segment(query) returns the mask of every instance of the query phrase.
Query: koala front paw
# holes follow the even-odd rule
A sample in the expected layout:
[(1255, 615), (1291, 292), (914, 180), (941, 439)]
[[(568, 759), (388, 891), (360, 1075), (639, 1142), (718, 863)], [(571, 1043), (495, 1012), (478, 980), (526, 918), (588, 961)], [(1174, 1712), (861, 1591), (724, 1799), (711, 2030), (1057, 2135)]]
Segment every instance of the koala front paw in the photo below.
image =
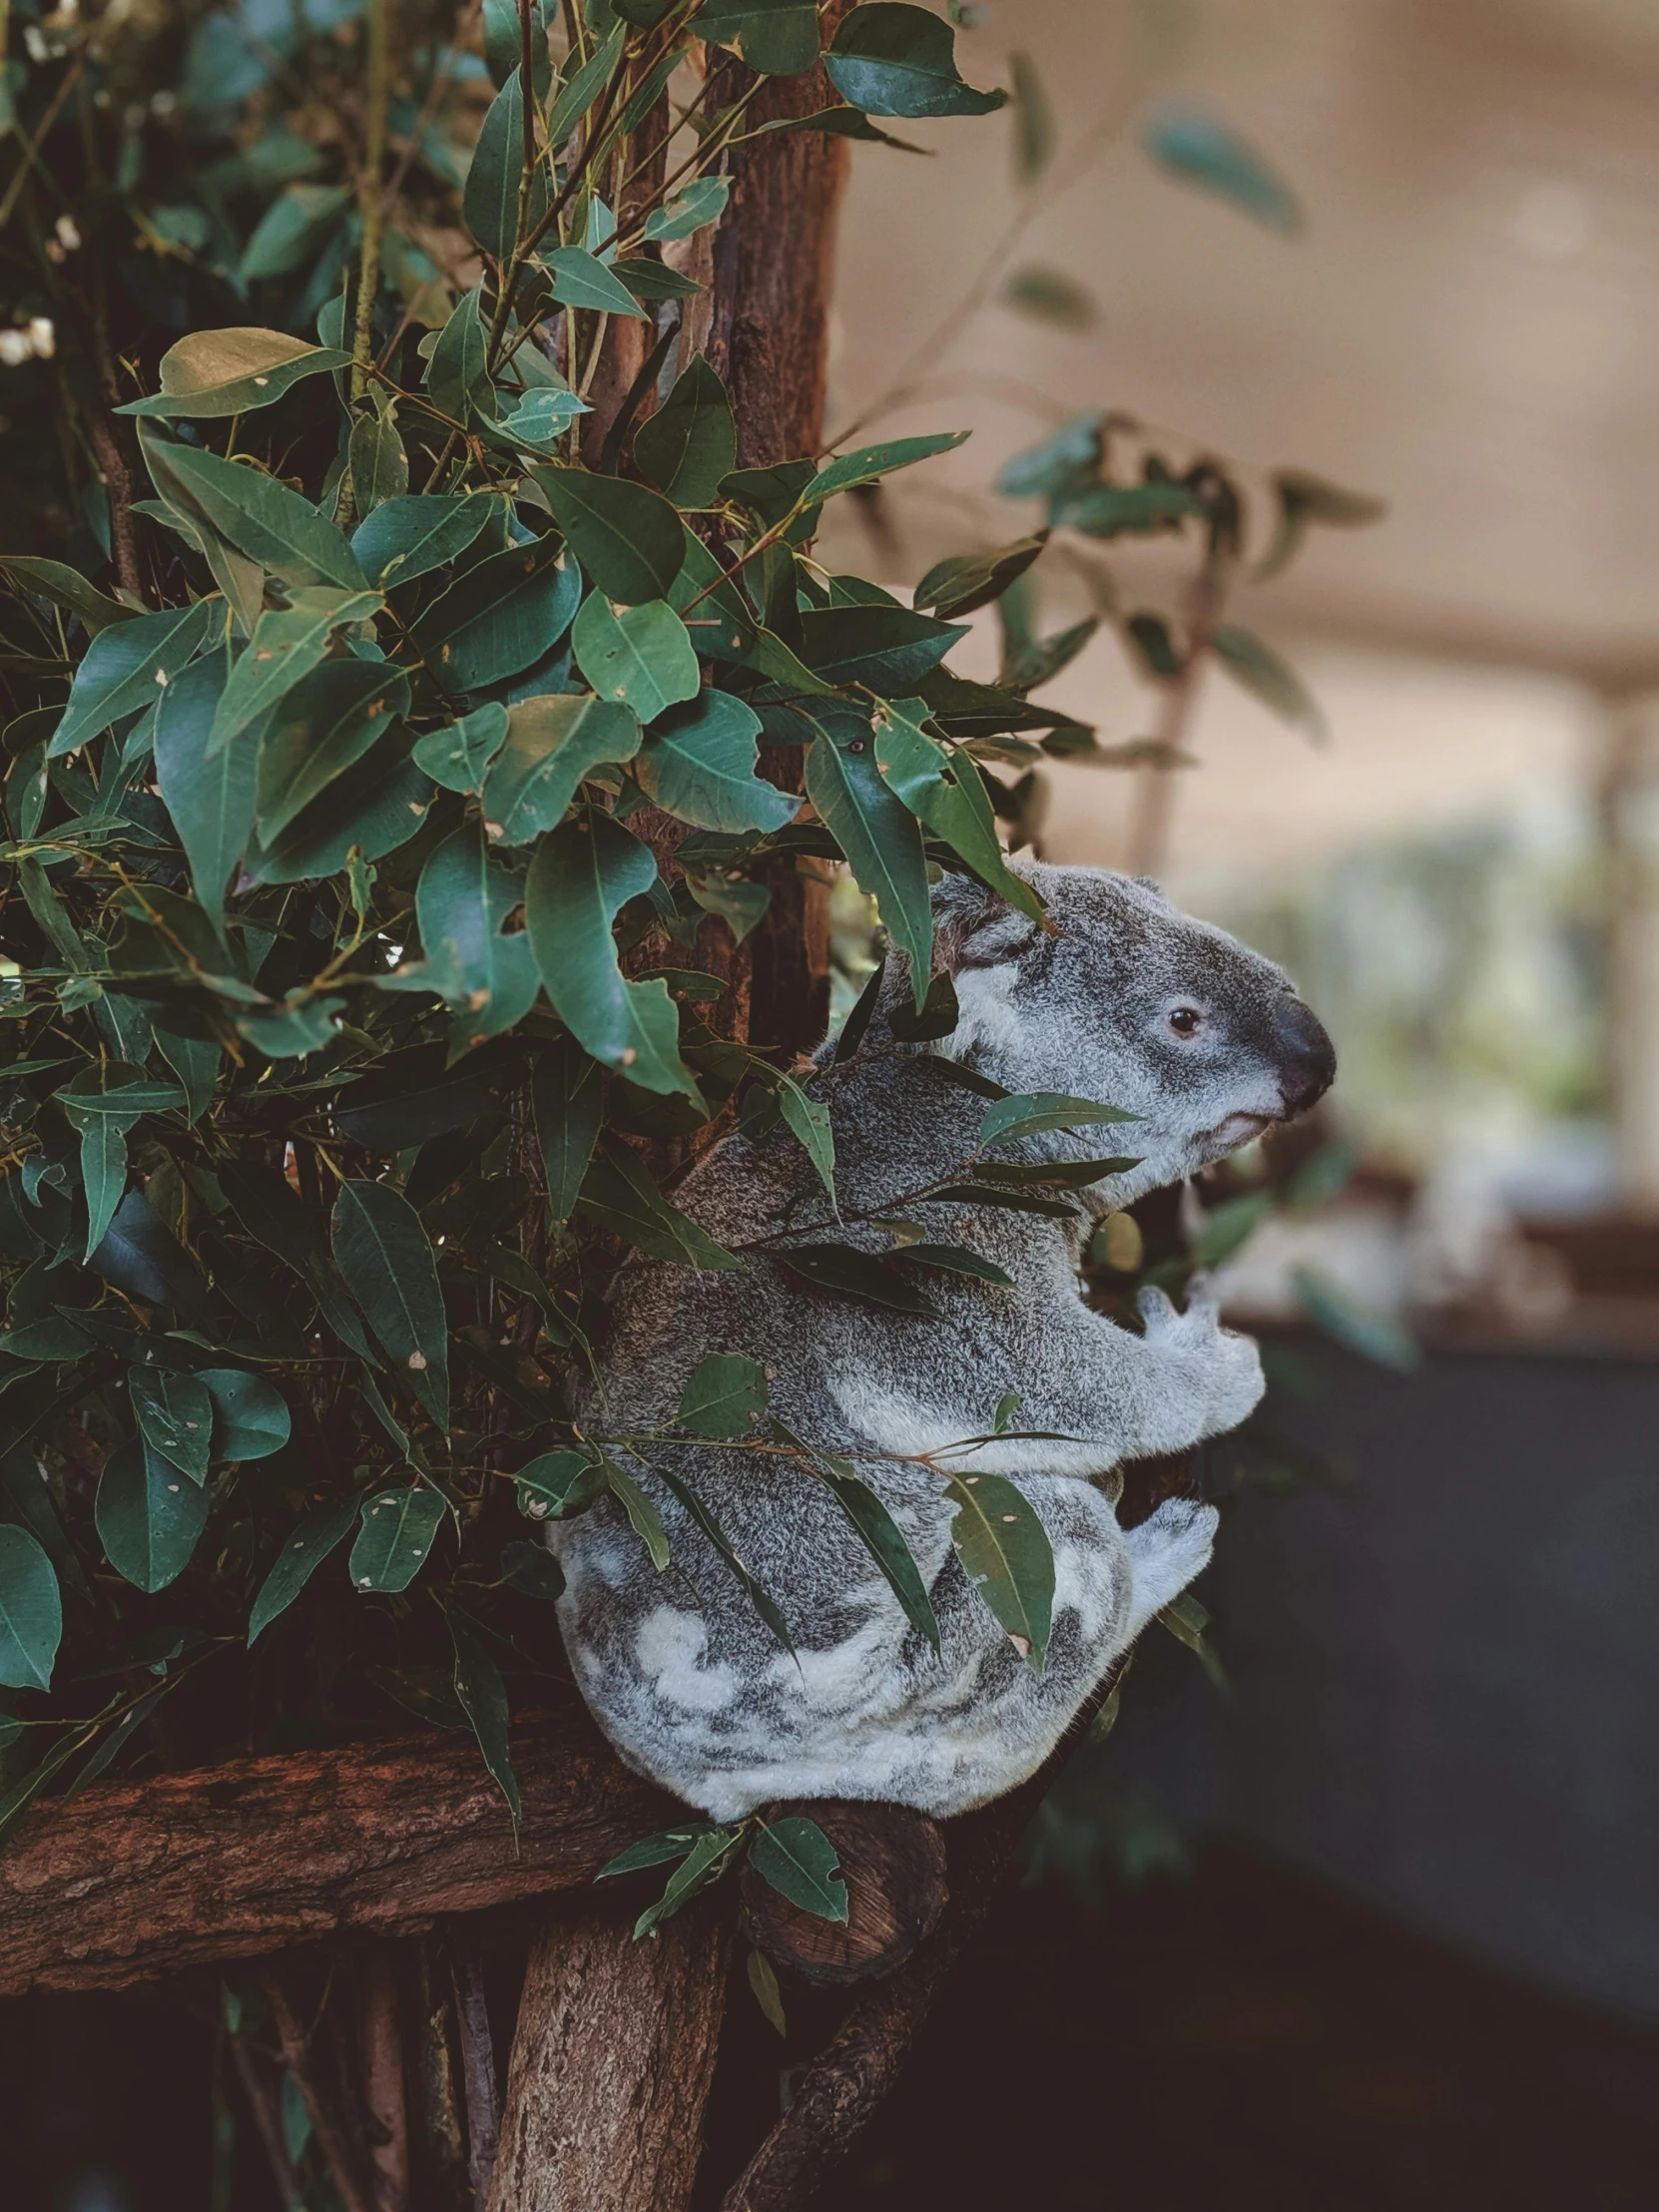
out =
[(1241, 1424), (1259, 1403), (1265, 1388), (1259, 1350), (1253, 1339), (1222, 1328), (1213, 1282), (1207, 1275), (1192, 1278), (1186, 1311), (1178, 1312), (1165, 1294), (1152, 1288), (1141, 1291), (1139, 1302), (1148, 1343), (1179, 1358), (1191, 1377), (1201, 1415), (1200, 1436), (1218, 1435)]

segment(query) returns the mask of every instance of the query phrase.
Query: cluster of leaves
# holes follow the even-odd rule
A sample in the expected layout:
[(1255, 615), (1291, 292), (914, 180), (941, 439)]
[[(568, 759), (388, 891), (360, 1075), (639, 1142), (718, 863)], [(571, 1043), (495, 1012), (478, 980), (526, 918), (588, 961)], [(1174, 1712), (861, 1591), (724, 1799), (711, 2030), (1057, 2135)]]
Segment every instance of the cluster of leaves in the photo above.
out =
[[(422, 30), (393, 56), (383, 0), (363, 15), (304, 9), (206, 14), (191, 33), (173, 106), (137, 98), (145, 68), (118, 20), (31, 17), (10, 77), (30, 310), (58, 317), (59, 362), (20, 366), (10, 434), (33, 423), (31, 548), (9, 553), (1, 678), (8, 689), (0, 1201), (0, 1667), (14, 1752), (0, 1831), (59, 1773), (79, 1789), (177, 1688), (199, 1743), (284, 1742), (404, 1708), (472, 1731), (511, 1804), (507, 1692), (548, 1672), (558, 1571), (536, 1523), (610, 1494), (664, 1567), (667, 1539), (625, 1449), (575, 1431), (560, 1379), (588, 1359), (585, 1311), (624, 1244), (688, 1267), (737, 1266), (665, 1198), (652, 1164), (729, 1109), (784, 1118), (834, 1192), (828, 1112), (786, 1068), (714, 1024), (734, 958), (781, 868), (844, 859), (913, 963), (922, 1039), (954, 1023), (932, 969), (930, 873), (964, 867), (1029, 907), (1000, 853), (990, 759), (1092, 742), (1018, 683), (972, 685), (944, 668), (966, 613), (1003, 593), (1040, 545), (947, 565), (913, 607), (811, 558), (824, 504), (956, 443), (952, 432), (741, 469), (729, 395), (689, 337), (699, 281), (663, 257), (719, 220), (754, 81), (819, 59), (815, 7), (594, 3), (551, 31), (538, 6), (485, 10), (482, 60)], [(974, 114), (998, 103), (960, 80), (943, 20), (882, 0), (842, 19), (825, 65), (843, 101), (811, 125), (869, 136), (868, 117)], [(736, 1402), (751, 1449), (784, 1449), (828, 1480), (916, 1619), (928, 1600), (896, 1529), (832, 1448), (780, 1433), (752, 1361), (689, 1379), (674, 1434), (712, 1438)], [(1040, 1665), (1053, 1567), (1035, 1518), (1001, 1478), (944, 1472), (968, 1569)], [(899, 1271), (822, 1241), (791, 1253), (814, 1281), (924, 1308)], [(647, 320), (647, 364), (595, 443), (585, 418), (620, 326)], [(1040, 1117), (1110, 1118), (1090, 1101), (990, 1101), (984, 1148)], [(754, 1586), (688, 1484), (651, 1460), (785, 1637), (783, 1602)], [(487, 72), (492, 92), (461, 176), (452, 96)], [(1062, 1201), (977, 1158), (953, 1172), (1039, 1211)], [(193, 325), (154, 359), (148, 323)]]

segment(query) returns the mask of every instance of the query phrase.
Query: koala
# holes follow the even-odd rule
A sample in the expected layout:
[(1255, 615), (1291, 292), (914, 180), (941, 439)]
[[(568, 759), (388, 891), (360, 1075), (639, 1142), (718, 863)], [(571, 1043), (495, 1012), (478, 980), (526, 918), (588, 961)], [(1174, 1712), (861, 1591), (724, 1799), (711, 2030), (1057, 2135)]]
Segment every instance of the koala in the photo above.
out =
[[(1067, 1221), (955, 1200), (892, 1209), (923, 1222), (928, 1240), (968, 1246), (1011, 1276), (1013, 1287), (916, 1270), (942, 1321), (874, 1308), (813, 1286), (753, 1243), (781, 1229), (890, 1251), (886, 1232), (837, 1224), (803, 1146), (786, 1130), (728, 1136), (687, 1175), (674, 1201), (721, 1245), (749, 1248), (742, 1272), (698, 1272), (633, 1253), (615, 1277), (598, 1346), (603, 1386), (587, 1385), (577, 1415), (596, 1435), (636, 1435), (672, 1420), (685, 1377), (708, 1354), (743, 1351), (765, 1365), (773, 1409), (797, 1435), (849, 1459), (898, 1522), (929, 1589), (941, 1637), (938, 1653), (911, 1626), (827, 1486), (788, 1457), (697, 1446), (615, 1451), (659, 1506), (674, 1557), (660, 1574), (612, 1499), (548, 1530), (566, 1579), (559, 1620), (578, 1684), (624, 1761), (720, 1821), (782, 1799), (883, 1799), (948, 1817), (995, 1798), (1037, 1770), (1116, 1658), (1208, 1562), (1217, 1515), (1211, 1506), (1174, 1499), (1134, 1529), (1119, 1529), (1109, 1475), (1124, 1460), (1182, 1450), (1242, 1422), (1264, 1390), (1255, 1343), (1224, 1329), (1202, 1285), (1181, 1313), (1158, 1291), (1142, 1294), (1143, 1334), (1117, 1326), (1082, 1302), (1078, 1261), (1093, 1220), (1207, 1166), (1318, 1100), (1336, 1073), (1331, 1040), (1280, 969), (1218, 929), (1179, 913), (1145, 880), (1033, 862), (1016, 866), (1047, 903), (1046, 930), (967, 877), (948, 876), (935, 891), (936, 949), (954, 979), (961, 1018), (952, 1036), (927, 1046), (899, 1042), (889, 1021), (909, 1000), (909, 979), (895, 959), (859, 1050), (839, 1062), (821, 1047), (809, 1085), (831, 1111), (840, 1212), (866, 1220), (972, 1154), (985, 1102), (938, 1065), (947, 1058), (1016, 1092), (1057, 1091), (1122, 1106), (1134, 1123), (1038, 1134), (996, 1157), (1057, 1162), (1133, 1152), (1137, 1163), (1083, 1189)], [(953, 1552), (942, 1471), (914, 1456), (990, 1431), (999, 1397), (1019, 1391), (1017, 1426), (1070, 1440), (996, 1439), (944, 1465), (1012, 1476), (1045, 1526), (1056, 1560), (1051, 1642), (1039, 1672), (1000, 1625)], [(699, 1492), (742, 1561), (780, 1603), (796, 1649), (783, 1650), (703, 1531), (649, 1467), (653, 1451)]]

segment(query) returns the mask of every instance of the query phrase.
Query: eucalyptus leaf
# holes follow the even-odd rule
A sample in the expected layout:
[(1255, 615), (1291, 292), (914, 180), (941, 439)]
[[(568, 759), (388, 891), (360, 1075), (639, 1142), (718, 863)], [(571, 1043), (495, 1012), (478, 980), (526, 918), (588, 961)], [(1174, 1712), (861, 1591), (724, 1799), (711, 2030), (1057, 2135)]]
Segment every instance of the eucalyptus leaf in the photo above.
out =
[[(323, 662), (286, 691), (259, 740), (256, 809), (261, 837), (268, 843), (368, 751), (409, 703), (408, 678), (385, 663), (345, 658)], [(245, 743), (230, 750), (251, 750)]]
[(169, 441), (164, 448), (169, 475), (208, 525), (250, 559), (295, 588), (333, 586), (344, 592), (361, 592), (366, 580), (346, 538), (297, 492), (257, 468), (179, 441)]
[(760, 1823), (750, 1845), (749, 1863), (775, 1890), (800, 1909), (832, 1923), (845, 1925), (850, 1914), (847, 1887), (838, 1870), (838, 1851), (816, 1822), (805, 1816), (793, 1815)]
[(642, 723), (650, 723), (669, 706), (698, 696), (701, 680), (696, 652), (684, 623), (665, 599), (615, 607), (601, 591), (587, 594), (572, 627), (572, 649), (578, 666), (599, 698), (629, 707)]
[(944, 19), (900, 0), (869, 0), (842, 18), (825, 62), (827, 75), (843, 98), (866, 114), (912, 118), (990, 113), (1006, 103), (1005, 91), (977, 92), (962, 80), (955, 64), (953, 31)]
[[(510, 709), (506, 742), (490, 766), (483, 786), (482, 813), (485, 830), (492, 840), (511, 846), (527, 844), (562, 821), (584, 779), (600, 766), (630, 761), (640, 748), (641, 732), (638, 717), (629, 707), (585, 694), (548, 695), (524, 701)], [(610, 850), (615, 842), (604, 830), (596, 832)]]
[(463, 198), (463, 218), (479, 246), (498, 263), (508, 263), (518, 242), (545, 214), (548, 203), (545, 165), (538, 163), (531, 175), (528, 192), (520, 193), (524, 170), (524, 116), (522, 75), (516, 70), (506, 80), (487, 113), (474, 146)]
[(669, 597), (685, 556), (686, 531), (672, 505), (657, 492), (622, 478), (600, 476), (578, 468), (544, 468), (534, 472), (552, 513), (577, 559), (597, 588), (613, 600), (632, 605)]
[(523, 874), (490, 850), (478, 825), (467, 825), (434, 848), (421, 871), (416, 901), (426, 973), (434, 989), (457, 1013), (459, 1030), (471, 1047), (516, 1025), (535, 1002), (541, 983), (525, 932), (503, 933), (503, 925), (523, 900)]
[(378, 590), (390, 590), (451, 562), (474, 542), (498, 506), (491, 494), (479, 493), (464, 496), (412, 495), (389, 498), (378, 504), (358, 525), (351, 538), (351, 547), (366, 576)]
[(210, 1461), (215, 1409), (212, 1395), (197, 1376), (135, 1366), (128, 1373), (129, 1393), (140, 1433), (147, 1445), (200, 1485), (206, 1482)]
[(246, 1461), (268, 1456), (279, 1450), (288, 1440), (292, 1428), (288, 1406), (276, 1387), (260, 1376), (238, 1369), (199, 1370), (196, 1379), (206, 1387), (214, 1405), (213, 1456), (219, 1460)]
[(448, 1507), (440, 1491), (421, 1485), (388, 1489), (361, 1500), (361, 1524), (349, 1556), (349, 1573), (353, 1587), (360, 1591), (395, 1594), (407, 1588), (426, 1561)]
[(1034, 1672), (1042, 1671), (1049, 1640), (1055, 1583), (1054, 1557), (1048, 1535), (1030, 1502), (1012, 1481), (999, 1474), (980, 1472), (952, 1476), (943, 1493), (956, 1508), (950, 1536), (965, 1573)]
[(519, 1788), (510, 1760), (508, 1702), (502, 1674), (479, 1637), (451, 1611), (447, 1616), (454, 1656), (453, 1684), (455, 1695), (471, 1726), (487, 1768), (505, 1799), (516, 1835), (522, 1812)]
[(388, 1185), (359, 1180), (343, 1181), (333, 1208), (331, 1235), (333, 1256), (350, 1293), (366, 1317), (376, 1340), (440, 1430), (447, 1430), (449, 1418), (448, 1325), (432, 1247), (415, 1209)]
[(12, 1689), (49, 1690), (62, 1631), (62, 1605), (57, 1578), (47, 1553), (31, 1532), (13, 1523), (0, 1524), (0, 1684)]
[(372, 616), (381, 605), (377, 594), (365, 591), (347, 592), (321, 587), (296, 590), (289, 608), (262, 613), (249, 643), (237, 659), (219, 697), (207, 749), (211, 761), (269, 714), (323, 659), (338, 629)]
[(729, 693), (706, 687), (687, 706), (665, 714), (655, 723), (633, 767), (638, 782), (658, 806), (682, 820), (713, 831), (777, 830), (792, 821), (802, 802), (756, 774), (761, 721), (751, 708)]
[(567, 246), (556, 249), (546, 256), (546, 265), (553, 278), (553, 298), (567, 306), (649, 320), (633, 293), (599, 258), (579, 247)]
[(650, 1254), (672, 1263), (710, 1271), (742, 1269), (744, 1260), (715, 1243), (701, 1227), (664, 1199), (637, 1153), (614, 1139), (605, 1139), (588, 1167), (578, 1202), (578, 1212)]
[(286, 1538), (261, 1586), (251, 1610), (246, 1641), (251, 1648), (268, 1626), (292, 1604), (315, 1571), (357, 1522), (360, 1500), (353, 1492), (318, 1507), (303, 1518)]
[(170, 346), (159, 364), (160, 392), (114, 410), (122, 414), (171, 418), (217, 418), (241, 415), (273, 404), (306, 376), (350, 366), (350, 355), (335, 348), (315, 345), (277, 330), (260, 327), (231, 327), (193, 330)]
[(634, 456), (640, 468), (679, 509), (694, 510), (711, 506), (736, 462), (737, 440), (735, 419), (724, 383), (702, 355), (696, 354), (680, 374), (663, 404), (634, 431)]
[(106, 1461), (99, 1483), (95, 1505), (95, 1524), (109, 1562), (124, 1579), (146, 1593), (155, 1593), (175, 1581), (189, 1563), (210, 1517), (207, 1491), (154, 1450), (136, 1439), (119, 1446)]
[(861, 889), (875, 898), (885, 927), (908, 956), (913, 994), (918, 1008), (923, 1001), (931, 968), (932, 908), (921, 836), (915, 817), (893, 797), (877, 773), (872, 726), (854, 711), (819, 709), (813, 718), (819, 733), (807, 750), (805, 773), (808, 793), (823, 822), (842, 850)]
[(1045, 909), (1030, 883), (1010, 869), (996, 834), (994, 819), (982, 779), (970, 758), (955, 758), (923, 729), (930, 712), (920, 698), (877, 704), (872, 726), (876, 764), (883, 783), (902, 805), (952, 847), (982, 881), (1015, 908), (1040, 922)]
[(430, 671), (448, 693), (474, 693), (517, 674), (542, 658), (568, 627), (577, 609), (581, 586), (575, 566), (562, 558), (559, 542), (551, 536), (486, 557), (462, 573), (421, 615), (411, 634)]
[(729, 1439), (749, 1433), (768, 1405), (768, 1384), (761, 1365), (746, 1355), (714, 1355), (700, 1362), (683, 1388), (676, 1414), (676, 1422), (701, 1436)]
[(188, 666), (162, 693), (155, 725), (155, 766), (158, 785), (189, 861), (197, 902), (223, 935), (225, 893), (230, 878), (246, 848), (254, 818), (258, 750), (252, 742), (231, 745), (210, 756), (209, 748), (220, 701), (230, 674), (229, 650), (221, 648)]
[(530, 1085), (535, 1134), (545, 1179), (550, 1217), (556, 1222), (567, 1220), (577, 1203), (598, 1137), (604, 1110), (600, 1066), (571, 1039), (558, 1042), (536, 1061)]
[(47, 757), (56, 758), (73, 752), (120, 719), (153, 706), (169, 682), (188, 665), (205, 642), (216, 611), (210, 602), (108, 626), (94, 639), (77, 670), (68, 703), (51, 740)]
[(1206, 109), (1183, 103), (1164, 106), (1153, 115), (1144, 132), (1144, 147), (1155, 162), (1180, 179), (1225, 200), (1281, 235), (1294, 236), (1303, 226), (1302, 212), (1296, 197), (1262, 157), (1226, 123)]

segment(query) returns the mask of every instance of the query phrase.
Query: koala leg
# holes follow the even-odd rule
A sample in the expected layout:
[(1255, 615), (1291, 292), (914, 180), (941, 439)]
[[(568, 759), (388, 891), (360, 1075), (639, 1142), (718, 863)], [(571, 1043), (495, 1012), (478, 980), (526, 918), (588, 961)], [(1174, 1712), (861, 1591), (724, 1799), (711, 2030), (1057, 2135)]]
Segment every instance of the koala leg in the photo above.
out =
[(1152, 1618), (1184, 1590), (1209, 1562), (1219, 1515), (1213, 1506), (1175, 1497), (1164, 1502), (1149, 1518), (1124, 1534), (1124, 1541), (1131, 1560), (1133, 1595), (1127, 1641), (1133, 1641)]

